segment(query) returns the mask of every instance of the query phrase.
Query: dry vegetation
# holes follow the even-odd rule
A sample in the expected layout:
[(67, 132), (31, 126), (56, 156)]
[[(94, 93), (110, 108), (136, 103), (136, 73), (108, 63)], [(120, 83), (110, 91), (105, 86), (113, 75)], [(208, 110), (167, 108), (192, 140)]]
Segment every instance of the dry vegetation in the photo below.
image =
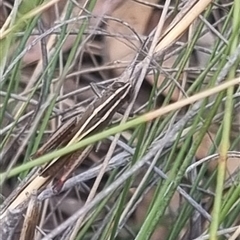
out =
[[(86, 240), (129, 239), (143, 240), (240, 239), (240, 89), (239, 85), (240, 59), (240, 5), (239, 0), (221, 0), (217, 1), (203, 0), (147, 0), (67, 0), (44, 1), (36, 0), (1, 0), (0, 5), (0, 112), (1, 157), (0, 162), (1, 197), (0, 236), (4, 239), (82, 239)], [(116, 112), (106, 131), (101, 131), (69, 146), (59, 146), (40, 156), (33, 155), (62, 124), (76, 116), (80, 119), (94, 100), (101, 99), (103, 90), (108, 91), (110, 85), (118, 80), (133, 85), (130, 101)], [(30, 192), (23, 183), (28, 179), (30, 171), (56, 158), (94, 143), (94, 147), (83, 162), (71, 175), (60, 192), (54, 192), (52, 187), (64, 171), (64, 166), (53, 174), (48, 185), (35, 182)], [(18, 187), (24, 186), (17, 193)]]

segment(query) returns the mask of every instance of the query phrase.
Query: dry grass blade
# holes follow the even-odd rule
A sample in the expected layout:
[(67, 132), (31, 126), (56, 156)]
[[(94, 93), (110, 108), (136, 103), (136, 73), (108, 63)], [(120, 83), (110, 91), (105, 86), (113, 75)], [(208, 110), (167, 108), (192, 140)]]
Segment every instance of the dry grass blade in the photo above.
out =
[(229, 240), (237, 240), (239, 238), (240, 234), (240, 226), (238, 226), (238, 227), (231, 237), (230, 236)]
[(23, 240), (34, 239), (36, 228), (37, 225), (40, 217), (41, 205), (41, 204), (37, 199), (37, 194), (33, 192), (31, 196), (25, 216), (23, 224), (21, 231), (21, 234), (19, 240)]
[(177, 22), (174, 22), (174, 25), (169, 29), (167, 29), (166, 34), (165, 33), (161, 39), (160, 39), (158, 44), (155, 49), (155, 53), (158, 54), (165, 50), (165, 49), (175, 41), (176, 41), (178, 37), (186, 31), (186, 30), (193, 22), (205, 9), (212, 1), (210, 0), (202, 0), (198, 1), (193, 1), (195, 4), (192, 6), (191, 4), (191, 9), (188, 9), (189, 7), (188, 3), (186, 4), (184, 9), (182, 10), (185, 14), (185, 7), (188, 11), (183, 17), (181, 12), (178, 14), (182, 17), (179, 20), (177, 15), (176, 19), (177, 17)]

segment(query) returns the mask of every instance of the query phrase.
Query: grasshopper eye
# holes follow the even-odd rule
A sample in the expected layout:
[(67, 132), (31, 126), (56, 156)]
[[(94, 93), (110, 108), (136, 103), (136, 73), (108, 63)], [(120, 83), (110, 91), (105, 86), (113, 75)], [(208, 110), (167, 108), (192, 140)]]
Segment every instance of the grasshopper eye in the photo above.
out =
[(116, 90), (124, 86), (126, 83), (122, 82), (116, 82), (112, 85), (112, 89), (115, 90)]

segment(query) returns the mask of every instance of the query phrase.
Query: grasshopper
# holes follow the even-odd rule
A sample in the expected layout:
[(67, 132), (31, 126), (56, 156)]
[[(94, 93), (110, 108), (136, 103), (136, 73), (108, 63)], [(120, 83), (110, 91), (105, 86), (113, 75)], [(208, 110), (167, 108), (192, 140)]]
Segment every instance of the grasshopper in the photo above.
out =
[[(86, 110), (79, 120), (75, 118), (68, 121), (61, 126), (52, 134), (47, 142), (41, 147), (38, 150), (33, 156), (33, 158), (39, 157), (58, 147), (68, 146), (81, 140), (86, 137), (88, 137), (101, 131), (108, 125), (114, 115), (124, 103), (130, 100), (132, 89), (132, 85), (128, 82), (114, 82), (110, 87), (103, 92), (101, 97), (93, 101)], [(60, 191), (64, 183), (69, 176), (84, 160), (88, 155), (92, 149), (93, 145), (90, 145), (86, 147), (78, 150), (77, 151), (55, 159), (47, 165), (40, 167), (22, 186), (18, 188), (18, 192), (11, 194), (8, 198), (0, 217), (1, 220), (6, 214), (6, 209), (14, 209), (24, 201), (27, 201), (32, 192), (41, 189), (45, 186), (52, 180), (58, 178), (53, 185), (53, 190)]]

